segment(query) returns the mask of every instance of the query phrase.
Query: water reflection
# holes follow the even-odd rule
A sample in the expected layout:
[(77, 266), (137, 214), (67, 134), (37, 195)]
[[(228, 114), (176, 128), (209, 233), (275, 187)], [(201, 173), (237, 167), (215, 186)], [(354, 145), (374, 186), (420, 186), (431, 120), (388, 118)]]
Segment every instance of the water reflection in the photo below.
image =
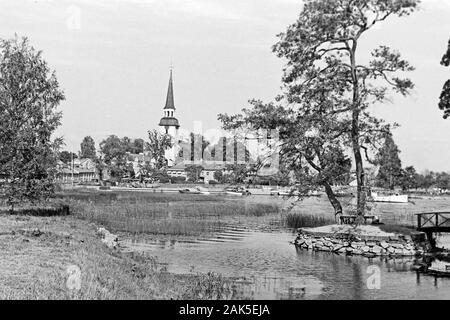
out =
[[(342, 256), (332, 253), (303, 251), (288, 243), (295, 237), (291, 232), (284, 230), (273, 232), (261, 232), (234, 225), (229, 225), (223, 227), (210, 237), (201, 237), (187, 241), (147, 241), (129, 239), (121, 244), (130, 252), (145, 252), (155, 257), (161, 268), (173, 273), (200, 273), (215, 272), (234, 279), (233, 298), (262, 299), (450, 299), (450, 279), (428, 277), (411, 271), (415, 259), (407, 258), (398, 259), (376, 258), (369, 259), (357, 256)], [(380, 269), (381, 289), (369, 289), (366, 282), (371, 274), (367, 272), (370, 266), (376, 266)]]

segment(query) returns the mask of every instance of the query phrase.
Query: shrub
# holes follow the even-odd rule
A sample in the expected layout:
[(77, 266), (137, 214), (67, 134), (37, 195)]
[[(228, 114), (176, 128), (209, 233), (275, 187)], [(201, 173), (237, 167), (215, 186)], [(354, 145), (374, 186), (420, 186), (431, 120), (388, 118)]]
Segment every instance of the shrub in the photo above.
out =
[(165, 177), (161, 177), (159, 180), (159, 183), (168, 183), (172, 181), (170, 179)]
[(210, 180), (209, 183), (211, 185), (215, 185), (219, 183), (215, 180)]
[(172, 183), (182, 183), (186, 182), (186, 177), (180, 176), (178, 177), (173, 177), (170, 179)]

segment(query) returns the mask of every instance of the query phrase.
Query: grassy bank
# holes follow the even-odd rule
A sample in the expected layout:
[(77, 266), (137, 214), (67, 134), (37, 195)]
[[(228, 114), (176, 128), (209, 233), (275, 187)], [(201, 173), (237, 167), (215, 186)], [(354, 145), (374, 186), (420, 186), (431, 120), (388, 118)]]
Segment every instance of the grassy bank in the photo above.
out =
[[(96, 235), (96, 225), (73, 217), (38, 217), (7, 215), (0, 215), (0, 299), (171, 299), (202, 299), (233, 298), (230, 282), (226, 279), (214, 274), (194, 275), (174, 275), (157, 269), (157, 264), (151, 263), (153, 258), (136, 255), (126, 255), (105, 246)], [(81, 270), (81, 289), (73, 291), (68, 288), (66, 283), (69, 276), (68, 271), (69, 266), (78, 266)]]

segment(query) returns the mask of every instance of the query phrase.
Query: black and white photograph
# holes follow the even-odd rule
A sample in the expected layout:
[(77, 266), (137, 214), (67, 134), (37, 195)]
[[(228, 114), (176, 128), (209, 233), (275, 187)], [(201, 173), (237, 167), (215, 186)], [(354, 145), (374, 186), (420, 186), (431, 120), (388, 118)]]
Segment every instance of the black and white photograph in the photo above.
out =
[(249, 316), (267, 320), (277, 314), (270, 303), (307, 303), (313, 300), (450, 300), (450, 0), (0, 0), (0, 300), (117, 300), (174, 301), (166, 311), (180, 319), (237, 319)]

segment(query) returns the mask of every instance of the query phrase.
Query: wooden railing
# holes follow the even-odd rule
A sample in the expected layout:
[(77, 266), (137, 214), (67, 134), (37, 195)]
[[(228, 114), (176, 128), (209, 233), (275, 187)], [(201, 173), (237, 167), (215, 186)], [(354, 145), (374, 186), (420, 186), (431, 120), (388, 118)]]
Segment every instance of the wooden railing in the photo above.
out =
[(450, 212), (435, 212), (433, 213), (420, 213), (416, 214), (417, 218), (417, 230), (421, 231), (440, 232), (450, 232)]

